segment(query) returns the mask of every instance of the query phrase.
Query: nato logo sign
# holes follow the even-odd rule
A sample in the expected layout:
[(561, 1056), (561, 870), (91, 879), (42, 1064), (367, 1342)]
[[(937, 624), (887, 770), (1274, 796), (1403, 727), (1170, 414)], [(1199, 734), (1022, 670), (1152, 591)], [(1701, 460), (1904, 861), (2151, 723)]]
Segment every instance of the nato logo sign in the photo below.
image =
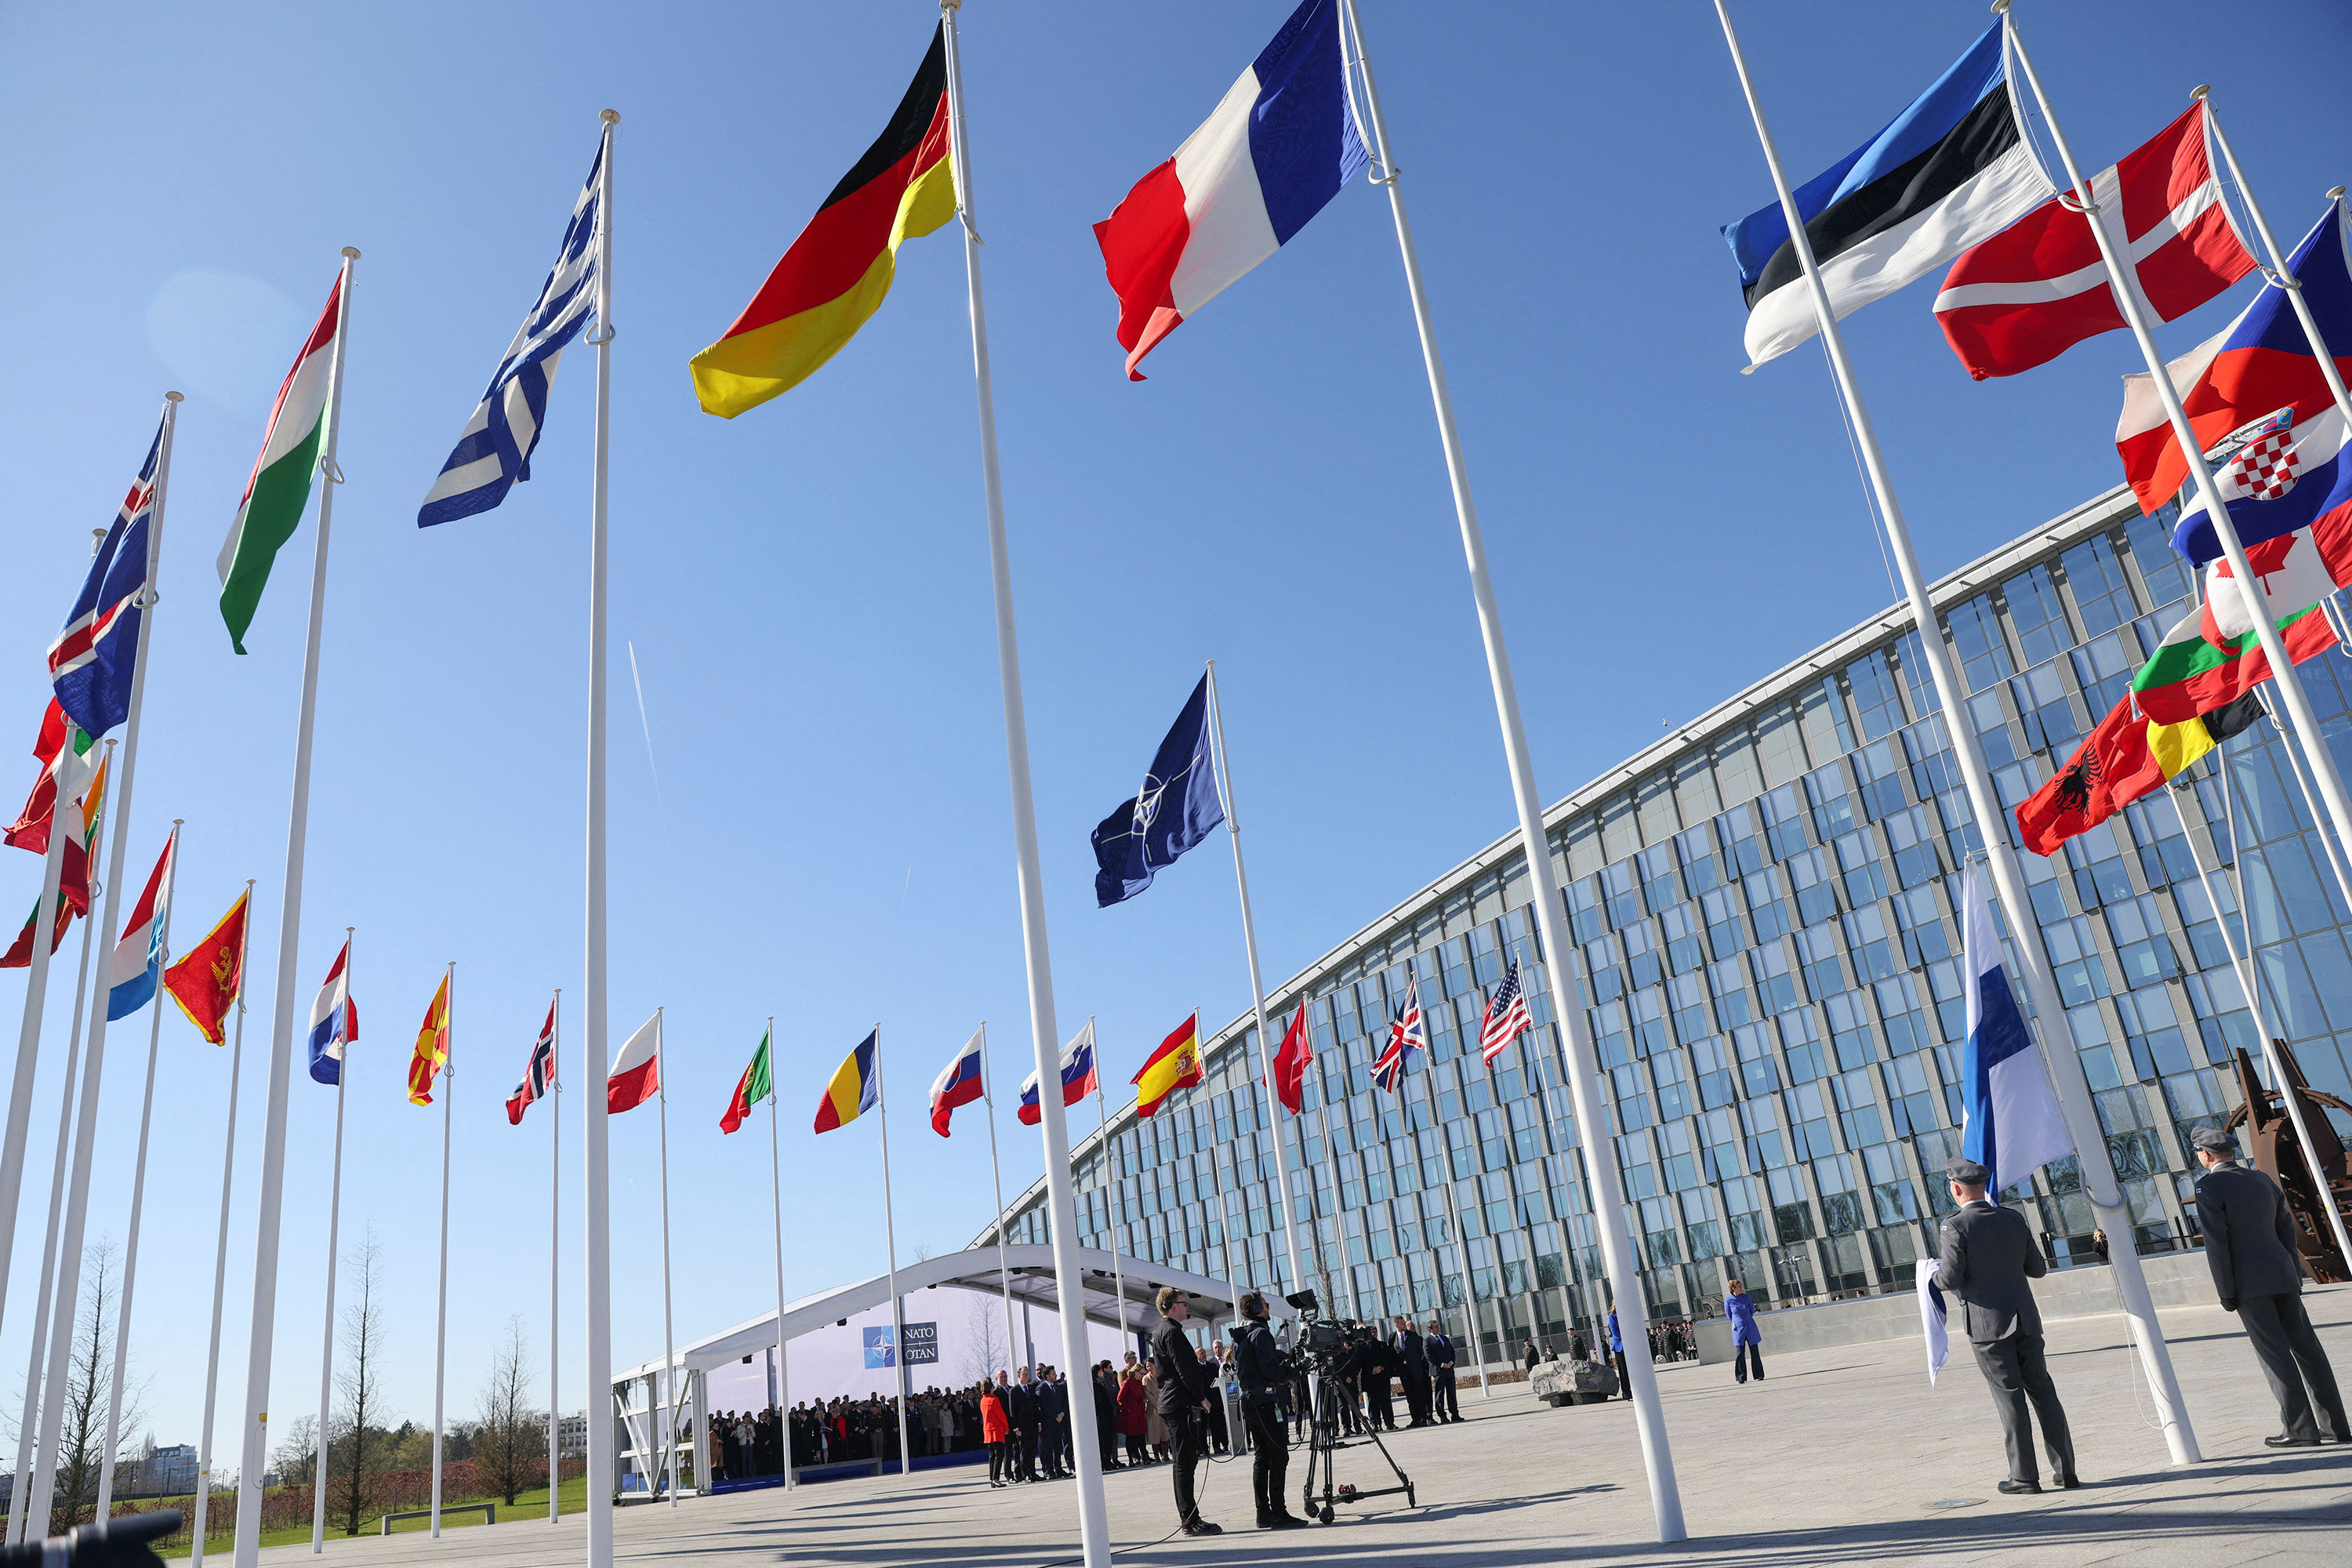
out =
[[(886, 1325), (863, 1329), (864, 1366), (867, 1369), (887, 1369), (898, 1365), (893, 1328)], [(939, 1362), (936, 1322), (906, 1323), (906, 1364), (911, 1366)]]

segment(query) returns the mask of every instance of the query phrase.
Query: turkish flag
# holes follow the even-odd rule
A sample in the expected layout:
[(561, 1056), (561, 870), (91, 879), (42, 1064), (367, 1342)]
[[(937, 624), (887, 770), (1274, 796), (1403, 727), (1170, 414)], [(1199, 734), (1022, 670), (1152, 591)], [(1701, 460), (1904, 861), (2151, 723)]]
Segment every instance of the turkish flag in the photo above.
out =
[(1301, 1114), (1304, 1078), (1313, 1055), (1307, 1029), (1306, 1004), (1302, 1001), (1272, 1062), (1274, 1090), (1283, 1105), (1294, 1115)]

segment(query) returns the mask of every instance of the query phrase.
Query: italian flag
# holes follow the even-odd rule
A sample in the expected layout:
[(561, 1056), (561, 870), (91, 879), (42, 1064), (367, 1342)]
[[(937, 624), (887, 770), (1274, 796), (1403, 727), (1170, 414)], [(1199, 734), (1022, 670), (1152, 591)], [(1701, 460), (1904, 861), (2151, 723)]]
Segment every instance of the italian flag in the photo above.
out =
[[(2172, 627), (2132, 683), (2140, 712), (2157, 725), (2179, 724), (2238, 700), (2273, 674), (2255, 632), (2252, 608), (2223, 557), (2208, 569), (2204, 604)], [(2248, 548), (2265, 612), (2273, 618), (2290, 658), (2298, 664), (2336, 645), (2335, 631), (2317, 604), (2347, 574), (2331, 568), (2352, 565), (2336, 538), (2316, 539), (2309, 528)]]
[(732, 1133), (743, 1124), (756, 1105), (770, 1098), (772, 1090), (771, 1073), (770, 1036), (765, 1034), (738, 1083), (727, 1110), (720, 1120), (722, 1133)]
[(307, 505), (331, 399), (331, 377), (341, 326), (341, 275), (322, 314), (280, 387), (259, 454), (216, 564), (222, 584), (219, 604), (236, 654), (247, 653), (242, 638), (249, 626), (278, 549), (291, 537)]

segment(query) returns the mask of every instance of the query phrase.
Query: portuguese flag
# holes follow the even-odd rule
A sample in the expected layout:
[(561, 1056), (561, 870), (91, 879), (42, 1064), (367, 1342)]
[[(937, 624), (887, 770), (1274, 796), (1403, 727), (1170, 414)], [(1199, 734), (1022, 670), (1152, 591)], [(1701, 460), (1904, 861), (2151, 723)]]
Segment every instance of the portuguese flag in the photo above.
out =
[(726, 334), (689, 362), (698, 398), (705, 412), (730, 418), (793, 389), (840, 351), (880, 306), (893, 282), (896, 249), (905, 238), (925, 236), (950, 221), (957, 208), (950, 164), (944, 32), (936, 28), (928, 54), (886, 130), (839, 182)]
[(279, 547), (291, 537), (307, 506), (330, 400), (332, 364), (341, 324), (341, 275), (322, 314), (280, 387), (259, 454), (216, 564), (222, 584), (219, 604), (236, 654), (247, 653), (243, 641)]
[(720, 1120), (722, 1133), (731, 1134), (744, 1123), (756, 1105), (771, 1098), (772, 1091), (771, 1072), (770, 1035), (764, 1033), (761, 1041), (738, 1083), (727, 1110)]

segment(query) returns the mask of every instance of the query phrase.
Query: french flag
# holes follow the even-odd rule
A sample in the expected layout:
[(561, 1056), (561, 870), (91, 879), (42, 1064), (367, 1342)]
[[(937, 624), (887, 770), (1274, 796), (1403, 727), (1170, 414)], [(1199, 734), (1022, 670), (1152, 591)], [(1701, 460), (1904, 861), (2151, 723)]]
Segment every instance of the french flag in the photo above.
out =
[(348, 961), (351, 940), (347, 938), (313, 1004), (309, 1044), (310, 1077), (317, 1082), (331, 1086), (339, 1085), (341, 1066), (348, 1045), (358, 1040), (359, 1031), (355, 1004), (351, 997), (348, 978)]
[(951, 1114), (955, 1109), (982, 1099), (985, 1093), (983, 1061), (985, 1032), (984, 1024), (936, 1079), (930, 1093), (930, 1121), (936, 1132), (942, 1137), (949, 1137)]
[(2036, 1167), (2072, 1156), (2075, 1152), (2045, 1068), (2008, 982), (1978, 868), (1971, 862), (1965, 870), (1963, 891), (1968, 1033), (1962, 1060), (1964, 1103), (1962, 1153), (1992, 1173), (1988, 1189), (1995, 1194), (2025, 1180)]
[(128, 1016), (152, 999), (164, 957), (164, 931), (171, 897), (176, 833), (174, 827), (126, 924), (110, 961), (108, 1014), (110, 1023)]
[(1370, 161), (1348, 91), (1338, 0), (1304, 0), (1202, 126), (1168, 160), (1147, 174), (1095, 231), (1120, 310), (1118, 335), (1130, 380), (1144, 380), (1137, 365), (1170, 331), (1292, 238)]
[[(1058, 1063), (1064, 1107), (1076, 1104), (1097, 1089), (1094, 1026), (1091, 1020), (1063, 1053)], [(1037, 1126), (1042, 1121), (1038, 1078), (1034, 1070), (1023, 1082), (1017, 1117), (1024, 1125)]]

